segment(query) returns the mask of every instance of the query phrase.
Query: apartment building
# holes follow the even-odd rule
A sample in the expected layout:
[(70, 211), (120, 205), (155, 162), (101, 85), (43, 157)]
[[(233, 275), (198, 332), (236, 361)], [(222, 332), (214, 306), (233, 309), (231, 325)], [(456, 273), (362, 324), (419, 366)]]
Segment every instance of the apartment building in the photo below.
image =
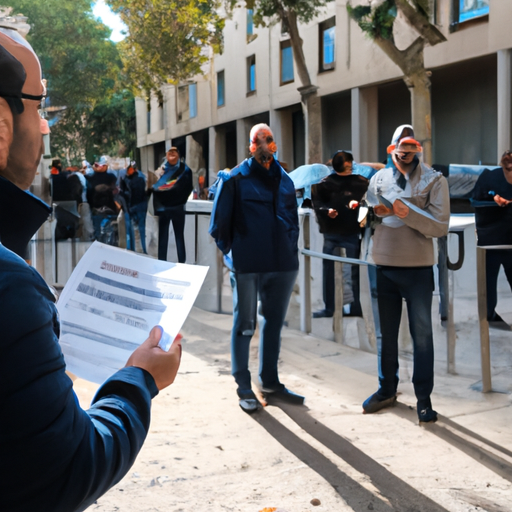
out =
[[(298, 88), (302, 85), (295, 70), (289, 35), (279, 23), (267, 28), (254, 27), (251, 10), (239, 8), (225, 24), (223, 55), (211, 54), (203, 74), (177, 86), (167, 86), (163, 88), (164, 104), (160, 109), (155, 98), (149, 110), (145, 99), (136, 100), (137, 136), (143, 170), (152, 170), (159, 166), (168, 146), (178, 146), (194, 171), (204, 168), (211, 183), (219, 169), (231, 168), (247, 156), (249, 131), (256, 122), (268, 122), (272, 128), (279, 148), (278, 158), (291, 170), (305, 163), (305, 123)], [(448, 41), (424, 50), (425, 66), (431, 73), (433, 163), (496, 164), (502, 152), (511, 147), (512, 89), (512, 0), (432, 0), (432, 20)], [(402, 79), (402, 72), (348, 17), (345, 0), (335, 0), (315, 20), (299, 27), (311, 81), (317, 86), (322, 105), (322, 153), (325, 162), (337, 149), (350, 149), (358, 161), (382, 161), (396, 125), (411, 122), (410, 92)], [(400, 48), (406, 48), (418, 34), (399, 19), (394, 38)]]

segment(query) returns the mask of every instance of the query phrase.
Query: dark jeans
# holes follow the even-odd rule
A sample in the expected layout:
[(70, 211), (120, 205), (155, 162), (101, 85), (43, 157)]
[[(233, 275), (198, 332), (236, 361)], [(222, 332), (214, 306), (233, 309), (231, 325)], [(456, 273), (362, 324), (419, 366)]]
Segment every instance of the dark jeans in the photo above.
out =
[(379, 314), (382, 337), (378, 350), (380, 394), (385, 397), (390, 397), (396, 393), (399, 379), (399, 363), (398, 336), (402, 310), (402, 299), (406, 301), (411, 336), (413, 343), (414, 356), (412, 381), (417, 399), (421, 401), (429, 399), (434, 384), (434, 358), (431, 310), (434, 285), (433, 271), (432, 267), (386, 267), (378, 266), (377, 271), (377, 283)]
[[(345, 248), (347, 257), (356, 259), (359, 258), (360, 248), (360, 243), (358, 235), (344, 235), (324, 234), (324, 238), (323, 253), (333, 255), (338, 247)], [(335, 278), (334, 261), (323, 259), (323, 294), (325, 309), (334, 313), (335, 305)], [(351, 308), (352, 313), (361, 311), (359, 285), (359, 265), (350, 265), (351, 269), (352, 287), (354, 298)]]
[(487, 316), (488, 320), (491, 320), (494, 314), (497, 303), (497, 283), (500, 267), (502, 264), (508, 281), (512, 289), (512, 250), (486, 250), (486, 277), (487, 299)]
[(159, 219), (158, 257), (159, 260), (167, 261), (167, 253), (169, 234), (169, 227), (172, 220), (172, 222), (176, 244), (178, 260), (179, 263), (185, 263), (186, 257), (184, 234), (185, 218), (185, 205), (180, 205), (178, 206), (166, 208), (163, 212), (157, 212)]
[(278, 371), (278, 363), (281, 341), (281, 331), (288, 307), (291, 294), (297, 275), (297, 270), (286, 272), (250, 273), (230, 273), (230, 279), (233, 292), (233, 325), (231, 341), (232, 373), (240, 391), (245, 392), (251, 390), (251, 378), (249, 370), (249, 352), (250, 342), (256, 328), (258, 295), (260, 300), (260, 307), (259, 314), (263, 317), (260, 321), (259, 372), (260, 381), (266, 387), (271, 387), (279, 384)]
[(127, 240), (127, 249), (135, 251), (135, 236), (133, 223), (135, 222), (138, 226), (143, 252), (147, 253), (146, 247), (145, 232), (146, 215), (147, 207), (147, 203), (143, 202), (134, 206), (129, 209), (129, 213), (125, 213), (126, 236)]

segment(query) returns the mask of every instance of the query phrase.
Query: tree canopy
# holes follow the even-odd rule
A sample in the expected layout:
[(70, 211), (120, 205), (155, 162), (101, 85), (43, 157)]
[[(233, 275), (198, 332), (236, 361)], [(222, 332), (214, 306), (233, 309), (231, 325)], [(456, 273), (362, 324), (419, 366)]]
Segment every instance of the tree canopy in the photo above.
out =
[(201, 66), (209, 60), (209, 47), (213, 47), (215, 51), (220, 51), (222, 46), (222, 32), (224, 25), (224, 19), (220, 14), (221, 0), (107, 0), (107, 2), (121, 18), (128, 28), (127, 38), (120, 43), (119, 47), (129, 80), (135, 91), (154, 91), (159, 93), (161, 85), (169, 83), (177, 83), (201, 72)]
[[(132, 95), (121, 92), (126, 88), (122, 72), (122, 64), (116, 44), (109, 40), (111, 30), (93, 16), (90, 0), (1, 0), (3, 6), (12, 7), (12, 14), (21, 13), (27, 17), (31, 28), (27, 37), (40, 59), (44, 76), (48, 83), (48, 100), (46, 106), (49, 118), (53, 117), (52, 110), (61, 107), (66, 107), (58, 115), (58, 122), (52, 125), (51, 142), (52, 155), (70, 159), (69, 163), (75, 163), (85, 157), (92, 160), (95, 156), (109, 152), (117, 147), (135, 151), (134, 143), (124, 139), (127, 132), (125, 128), (116, 132), (107, 127), (100, 131), (97, 125), (100, 118), (94, 111), (99, 108), (104, 115), (111, 99), (120, 95), (129, 103), (134, 101)], [(101, 132), (110, 134), (109, 138), (94, 139), (91, 134)], [(113, 111), (119, 111), (119, 107), (114, 100)], [(95, 128), (91, 129), (90, 120), (94, 120)], [(130, 113), (130, 104), (123, 107)]]

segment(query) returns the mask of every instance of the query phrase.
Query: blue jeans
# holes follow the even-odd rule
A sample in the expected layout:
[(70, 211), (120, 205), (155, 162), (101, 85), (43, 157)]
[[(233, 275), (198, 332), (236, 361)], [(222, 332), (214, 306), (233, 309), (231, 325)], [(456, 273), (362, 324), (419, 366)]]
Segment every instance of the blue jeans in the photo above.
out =
[(251, 391), (251, 378), (249, 370), (249, 350), (250, 342), (256, 328), (258, 295), (260, 300), (260, 308), (259, 313), (262, 318), (260, 322), (259, 371), (259, 378), (264, 387), (273, 387), (280, 383), (278, 375), (278, 362), (281, 340), (281, 332), (289, 302), (298, 271), (287, 271), (285, 272), (251, 273), (230, 273), (230, 279), (233, 292), (233, 326), (231, 340), (232, 372), (240, 392)]
[[(359, 236), (357, 234), (351, 235), (346, 235), (324, 234), (323, 253), (333, 255), (338, 247), (345, 248), (346, 252), (346, 257), (357, 259), (359, 258), (360, 248)], [(334, 261), (323, 259), (323, 297), (326, 311), (334, 312), (335, 306), (335, 278)], [(361, 309), (359, 287), (359, 265), (350, 265), (352, 282), (351, 282), (354, 298), (351, 311), (360, 313)]]
[(146, 247), (145, 232), (146, 215), (147, 207), (147, 203), (143, 202), (134, 206), (129, 209), (129, 213), (125, 213), (126, 236), (127, 240), (127, 249), (135, 251), (135, 239), (133, 221), (137, 224), (139, 231), (143, 252), (147, 253)]
[(424, 401), (428, 400), (432, 391), (434, 382), (434, 355), (431, 311), (434, 286), (433, 267), (388, 267), (378, 266), (377, 271), (377, 286), (380, 323), (382, 338), (378, 348), (380, 395), (384, 397), (390, 397), (396, 393), (399, 379), (399, 365), (398, 336), (402, 310), (402, 299), (406, 300), (410, 331), (413, 343), (414, 356), (413, 365), (413, 376), (412, 380), (417, 400)]

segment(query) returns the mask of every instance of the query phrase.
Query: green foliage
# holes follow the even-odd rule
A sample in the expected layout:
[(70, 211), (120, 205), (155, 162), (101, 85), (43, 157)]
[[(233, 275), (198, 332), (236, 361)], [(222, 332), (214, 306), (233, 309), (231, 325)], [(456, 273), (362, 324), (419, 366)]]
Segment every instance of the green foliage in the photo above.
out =
[[(253, 19), (256, 26), (265, 26), (275, 20), (283, 21), (283, 12), (292, 11), (296, 14), (298, 22), (304, 23), (308, 23), (321, 12), (319, 11), (333, 0), (245, 0), (245, 4), (246, 8), (255, 10)], [(228, 0), (231, 9), (237, 4), (237, 0)]]
[(386, 0), (375, 8), (368, 6), (359, 6), (353, 7), (347, 3), (347, 10), (349, 14), (358, 24), (361, 29), (372, 39), (379, 37), (389, 40), (393, 40), (393, 26), (397, 13), (396, 5), (394, 0)]
[(201, 72), (201, 66), (209, 60), (207, 47), (213, 46), (214, 50), (220, 51), (222, 46), (222, 31), (224, 27), (224, 20), (219, 14), (220, 1), (215, 0), (108, 0), (109, 5), (118, 13), (128, 28), (128, 36), (119, 45), (123, 61), (130, 81), (135, 91), (140, 92), (158, 91), (162, 85), (181, 81)]
[[(12, 7), (14, 14), (21, 13), (27, 16), (31, 29), (27, 37), (40, 59), (44, 76), (48, 83), (48, 107), (66, 107), (51, 130), (51, 149), (53, 155), (63, 157), (67, 155), (75, 163), (85, 156), (91, 143), (89, 137), (93, 131), (90, 126), (91, 121), (96, 127), (93, 133), (109, 133), (109, 139), (93, 140), (98, 146), (97, 153), (106, 154), (114, 147), (131, 147), (134, 134), (130, 134), (123, 128), (116, 132), (110, 127), (99, 131), (97, 127), (99, 117), (95, 117), (96, 109), (102, 107), (105, 120), (119, 113), (119, 107), (114, 100), (111, 114), (106, 114), (111, 100), (122, 94), (125, 80), (122, 74), (122, 64), (116, 44), (109, 40), (111, 31), (93, 16), (90, 0), (0, 0), (3, 6)], [(126, 112), (130, 111), (129, 105), (133, 105), (133, 98), (126, 96)], [(49, 112), (50, 119), (54, 116)]]

